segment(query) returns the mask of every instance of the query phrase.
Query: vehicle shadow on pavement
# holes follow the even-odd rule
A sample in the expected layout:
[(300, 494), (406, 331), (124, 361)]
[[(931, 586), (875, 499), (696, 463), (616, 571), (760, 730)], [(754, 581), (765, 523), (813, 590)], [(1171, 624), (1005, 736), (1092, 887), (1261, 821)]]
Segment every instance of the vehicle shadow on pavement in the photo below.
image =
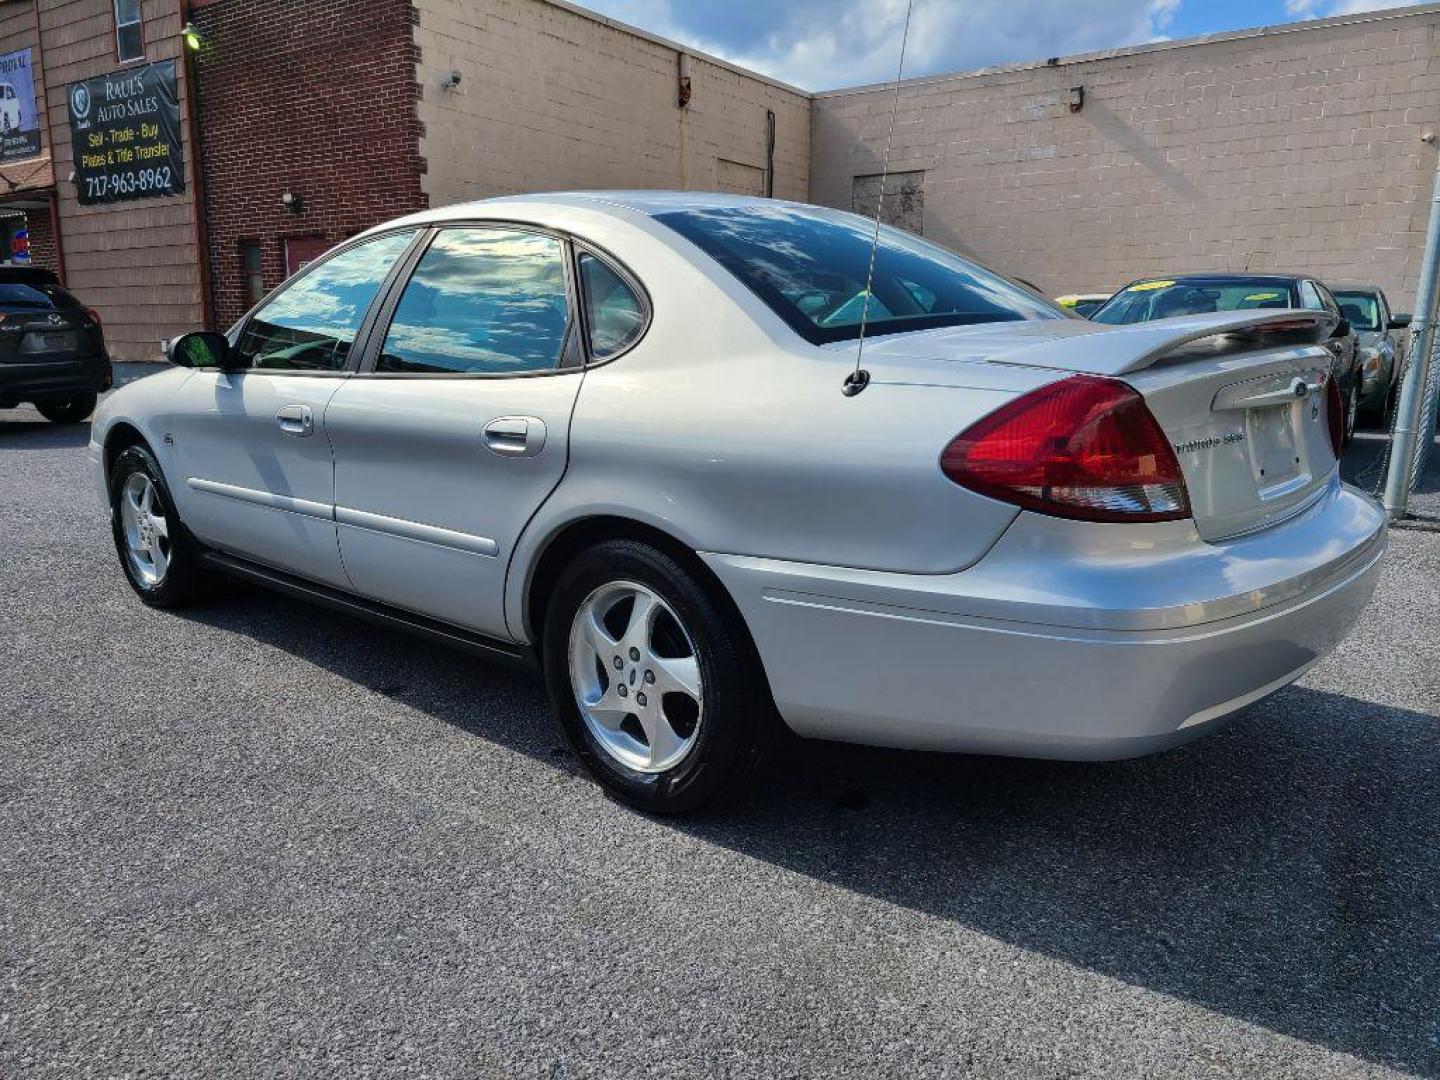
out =
[(88, 421), (82, 423), (58, 425), (46, 421), (37, 415), (33, 418), (14, 419), (7, 417), (0, 420), (0, 446), (7, 448), (22, 448), (31, 450), (77, 448), (88, 445), (90, 434), (90, 425)]
[[(1175, 996), (1286, 1035), (1417, 1073), (1440, 1074), (1440, 826), (1440, 718), (1305, 688), (1290, 688), (1253, 707), (1222, 732), (1184, 748), (1127, 763), (1073, 764), (911, 753), (794, 741), (761, 792), (742, 805), (708, 817), (664, 821), (665, 826), (824, 882), (916, 910), (1144, 988)], [(193, 611), (196, 620), (255, 638), (448, 723), (565, 772), (579, 772), (551, 723), (536, 723), (547, 709), (538, 679), (470, 661), (398, 634), (245, 589), (228, 604)]]

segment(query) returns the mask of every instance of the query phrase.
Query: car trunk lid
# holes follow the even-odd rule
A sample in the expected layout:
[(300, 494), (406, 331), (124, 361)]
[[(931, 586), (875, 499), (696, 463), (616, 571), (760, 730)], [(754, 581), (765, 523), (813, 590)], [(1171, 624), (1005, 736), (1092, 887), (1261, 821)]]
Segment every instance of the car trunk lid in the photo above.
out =
[(1184, 476), (1197, 529), (1205, 540), (1218, 540), (1263, 529), (1297, 513), (1324, 487), (1337, 465), (1329, 434), (1326, 393), (1330, 356), (1319, 343), (1330, 335), (1336, 320), (1324, 311), (1268, 310), (1261, 312), (1210, 314), (1115, 327), (1073, 321), (1004, 323), (903, 336), (908, 340), (880, 340), (866, 350), (866, 363), (878, 380), (973, 386), (986, 384), (980, 369), (997, 365), (1121, 378), (1140, 394), (1174, 449)]

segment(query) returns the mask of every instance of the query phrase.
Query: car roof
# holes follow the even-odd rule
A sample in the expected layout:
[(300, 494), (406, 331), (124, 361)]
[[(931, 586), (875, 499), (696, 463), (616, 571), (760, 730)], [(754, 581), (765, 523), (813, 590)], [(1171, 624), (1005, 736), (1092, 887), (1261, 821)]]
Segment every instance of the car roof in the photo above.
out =
[(1352, 283), (1348, 282), (1329, 286), (1332, 292), (1364, 292), (1378, 294), (1383, 293), (1383, 289), (1378, 285), (1367, 283)]
[(452, 204), (422, 211), (369, 228), (360, 236), (397, 227), (429, 225), (452, 221), (503, 216), (510, 210), (520, 216), (533, 217), (537, 211), (586, 210), (618, 217), (637, 214), (648, 217), (674, 211), (749, 207), (760, 208), (791, 207), (836, 214), (844, 212), (778, 199), (710, 192), (646, 190), (598, 190), (549, 192), (503, 196)]
[(59, 284), (58, 278), (55, 273), (43, 267), (7, 265), (0, 265), (0, 283), (41, 284)]
[(1184, 273), (1162, 274), (1152, 274), (1137, 278), (1132, 283), (1166, 280), (1173, 280), (1179, 282), (1198, 280), (1219, 280), (1230, 279), (1247, 281), (1264, 280), (1284, 281), (1321, 280), (1312, 274), (1294, 273), (1271, 271), (1248, 272), (1244, 271), (1217, 271), (1211, 272), (1193, 271)]
[(501, 197), (445, 208), (454, 211), (463, 211), (465, 207), (489, 207), (499, 203), (519, 202), (591, 207), (608, 204), (649, 215), (680, 211), (740, 207), (773, 207), (777, 205), (798, 206), (802, 204), (764, 197), (697, 191), (645, 190), (597, 190), (593, 191), (564, 191)]

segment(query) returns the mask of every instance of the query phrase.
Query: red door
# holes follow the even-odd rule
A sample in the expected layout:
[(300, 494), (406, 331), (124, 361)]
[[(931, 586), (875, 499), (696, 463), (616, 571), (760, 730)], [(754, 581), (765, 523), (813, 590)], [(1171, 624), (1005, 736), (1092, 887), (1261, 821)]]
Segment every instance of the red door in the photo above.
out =
[(306, 238), (287, 238), (284, 243), (287, 276), (292, 275), (317, 258), (332, 246), (328, 241), (320, 238), (304, 237)]

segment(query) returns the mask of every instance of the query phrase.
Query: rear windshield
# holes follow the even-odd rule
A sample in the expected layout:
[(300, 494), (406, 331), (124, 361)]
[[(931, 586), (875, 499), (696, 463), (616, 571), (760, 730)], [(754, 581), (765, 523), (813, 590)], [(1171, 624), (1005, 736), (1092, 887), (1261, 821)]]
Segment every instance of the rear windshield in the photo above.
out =
[(5, 283), (0, 281), (0, 307), (46, 309), (79, 307), (79, 302), (61, 286), (43, 283), (28, 284), (13, 282)]
[(1379, 307), (1378, 301), (1374, 293), (1362, 291), (1335, 291), (1335, 296), (1342, 314), (1356, 330), (1376, 331), (1381, 329)]
[(1185, 315), (1238, 310), (1300, 307), (1293, 283), (1287, 279), (1263, 278), (1243, 278), (1228, 276), (1213, 278), (1158, 279), (1136, 282), (1117, 293), (1098, 311), (1091, 316), (1092, 321), (1111, 324), (1128, 324)]
[[(871, 254), (874, 224), (854, 215), (783, 205), (759, 207), (724, 207), (659, 214), (655, 218), (697, 245), (743, 283), (801, 336), (816, 344), (857, 338), (866, 300), (865, 285)], [(945, 250), (897, 229), (881, 228), (865, 333), (875, 335), (966, 324), (1067, 317), (1058, 309), (1008, 281)]]

